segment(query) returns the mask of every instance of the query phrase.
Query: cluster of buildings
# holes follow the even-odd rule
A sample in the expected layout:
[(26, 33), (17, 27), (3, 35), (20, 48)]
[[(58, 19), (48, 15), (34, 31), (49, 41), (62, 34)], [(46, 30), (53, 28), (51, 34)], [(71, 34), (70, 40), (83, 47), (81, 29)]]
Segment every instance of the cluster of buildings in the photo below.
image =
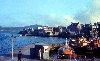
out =
[(24, 30), (19, 32), (19, 33), (25, 36), (26, 34), (26, 36), (30, 35), (35, 36), (58, 36), (60, 34), (65, 32), (66, 33), (67, 28), (62, 26), (54, 27), (42, 26), (40, 27), (38, 27), (35, 29), (30, 28), (26, 29), (22, 29)]
[(75, 54), (70, 46), (66, 43), (67, 44), (61, 45), (51, 45), (53, 44), (49, 45), (35, 45), (35, 47), (34, 48), (30, 48), (30, 58), (33, 59), (65, 59), (70, 58), (71, 60), (72, 57), (76, 57), (71, 55), (75, 55)]
[(77, 23), (70, 23), (72, 24), (66, 27), (62, 26), (54, 27), (44, 26), (40, 26), (35, 29), (31, 28), (23, 29), (23, 31), (21, 31), (18, 33), (23, 35), (23, 36), (27, 35), (26, 36), (30, 35), (37, 36), (58, 36), (67, 38), (71, 38), (77, 36), (75, 35), (82, 37), (83, 36), (87, 38), (93, 37), (97, 37), (95, 38), (100, 37), (100, 22), (98, 22), (93, 24), (89, 23), (91, 24), (80, 24), (79, 22)]
[(24, 36), (26, 35), (27, 36), (45, 36), (54, 37), (52, 36), (58, 37), (62, 37), (67, 38), (70, 42), (73, 41), (73, 38), (75, 42), (74, 43), (75, 45), (80, 46), (85, 46), (91, 44), (93, 41), (94, 45), (97, 44), (99, 44), (96, 46), (100, 47), (100, 22), (98, 22), (93, 24), (89, 23), (91, 24), (80, 24), (79, 22), (77, 23), (70, 23), (72, 24), (67, 27), (60, 26), (56, 27), (41, 26), (40, 26), (35, 29), (30, 28), (26, 29), (23, 29), (23, 31), (18, 32)]
[(44, 26), (42, 27), (38, 27), (39, 30), (43, 29), (44, 32), (50, 36), (56, 36), (63, 32), (66, 32), (66, 27), (60, 26), (56, 27), (52, 27)]
[[(61, 37), (65, 37), (67, 41), (66, 42), (65, 44), (61, 46), (62, 45), (56, 46), (58, 45), (54, 46), (49, 46), (51, 45), (47, 46), (44, 46), (44, 50), (43, 54), (40, 55), (43, 55), (44, 58), (48, 58), (49, 59), (48, 57), (50, 56), (50, 52), (58, 53), (57, 54), (57, 58), (67, 58), (72, 56), (70, 55), (75, 55), (74, 57), (77, 55), (81, 55), (83, 52), (83, 55), (89, 54), (87, 55), (91, 54), (95, 56), (99, 53), (100, 53), (99, 50), (100, 52), (100, 22), (98, 22), (93, 24), (89, 23), (91, 24), (80, 24), (79, 22), (77, 23), (70, 23), (72, 24), (67, 27), (60, 26), (56, 27), (41, 26), (36, 28), (37, 29), (33, 29), (31, 28), (25, 29), (19, 33), (21, 34), (21, 33), (27, 36), (27, 35), (40, 36), (46, 36), (53, 37), (51, 36)], [(100, 55), (99, 56), (100, 58)]]
[(68, 39), (69, 43), (69, 44), (72, 48), (74, 46), (77, 47), (81, 47), (94, 48), (100, 48), (100, 38), (99, 37), (97, 38), (90, 38), (88, 41), (88, 38), (82, 36), (82, 37), (75, 39), (70, 39), (72, 38)]
[(89, 46), (94, 47), (92, 46), (96, 47), (94, 46), (99, 47), (100, 47), (100, 22), (98, 22), (93, 24), (89, 23), (91, 24), (80, 24), (79, 22), (77, 23), (70, 23), (72, 24), (67, 27), (60, 26), (56, 27), (41, 26), (37, 27), (36, 29), (28, 28), (29, 29), (24, 29), (24, 30), (19, 32), (20, 34), (28, 36), (30, 35), (31, 36), (45, 36), (54, 37), (52, 36), (59, 37), (63, 37), (68, 39), (70, 43), (71, 44), (75, 46), (82, 46), (80, 47), (85, 46)]

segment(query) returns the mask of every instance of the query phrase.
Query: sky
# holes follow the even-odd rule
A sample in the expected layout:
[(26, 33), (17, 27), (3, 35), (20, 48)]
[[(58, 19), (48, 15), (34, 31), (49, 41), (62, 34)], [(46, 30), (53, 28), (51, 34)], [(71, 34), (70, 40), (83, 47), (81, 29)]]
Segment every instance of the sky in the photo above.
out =
[(0, 26), (8, 26), (10, 27), (15, 26), (15, 27), (32, 25), (36, 24), (41, 25), (53, 26), (57, 26), (61, 25), (62, 26), (66, 26), (70, 24), (72, 22), (88, 23), (91, 22), (93, 23), (97, 21), (100, 21), (99, 18), (100, 20), (99, 14), (100, 16), (100, 0), (0, 0)]

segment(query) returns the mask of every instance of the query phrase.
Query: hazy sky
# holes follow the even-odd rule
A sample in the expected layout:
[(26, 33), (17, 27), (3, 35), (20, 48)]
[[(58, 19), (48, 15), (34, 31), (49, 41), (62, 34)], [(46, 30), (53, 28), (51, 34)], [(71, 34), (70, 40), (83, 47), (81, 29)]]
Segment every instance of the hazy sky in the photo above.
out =
[[(0, 25), (3, 26), (23, 26), (35, 24), (45, 25), (54, 26), (61, 25), (65, 26), (69, 24), (71, 23), (69, 22), (76, 22), (78, 21), (82, 23), (86, 23), (90, 21), (90, 12), (93, 11), (95, 12), (95, 10), (90, 10), (93, 9), (94, 9), (94, 7), (100, 8), (99, 5), (100, 4), (96, 2), (100, 2), (99, 0), (0, 0)], [(97, 15), (97, 13), (94, 15), (100, 16), (99, 15), (99, 14)], [(91, 14), (93, 18), (93, 14), (95, 13)], [(99, 12), (99, 9), (97, 9), (98, 11)]]

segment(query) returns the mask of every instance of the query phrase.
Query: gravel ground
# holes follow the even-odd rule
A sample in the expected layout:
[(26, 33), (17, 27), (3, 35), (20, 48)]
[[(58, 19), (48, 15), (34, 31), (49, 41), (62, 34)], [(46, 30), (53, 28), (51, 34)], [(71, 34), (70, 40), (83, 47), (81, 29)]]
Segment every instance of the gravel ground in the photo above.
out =
[[(79, 60), (71, 59), (64, 59), (60, 60), (62, 59), (58, 59), (46, 60), (40, 60), (30, 59), (22, 58), (22, 61), (92, 61), (89, 59), (84, 60), (78, 59)], [(12, 61), (17, 61), (17, 57), (13, 57), (15, 58), (12, 60), (11, 57), (8, 57), (0, 56), (0, 61)], [(100, 61), (100, 59), (96, 59), (93, 61)]]

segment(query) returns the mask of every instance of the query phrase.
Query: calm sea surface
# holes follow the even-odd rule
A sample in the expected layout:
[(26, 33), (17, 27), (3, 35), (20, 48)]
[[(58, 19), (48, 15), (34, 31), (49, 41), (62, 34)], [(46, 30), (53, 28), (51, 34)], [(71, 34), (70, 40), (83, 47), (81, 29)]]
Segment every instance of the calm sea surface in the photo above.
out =
[(35, 43), (34, 44), (46, 45), (44, 44), (53, 44), (60, 43), (58, 44), (63, 43), (65, 42), (65, 39), (64, 38), (52, 37), (42, 37), (28, 36), (24, 36), (13, 38), (10, 36), (13, 34), (14, 36), (18, 36), (18, 34), (16, 34), (7, 32), (0, 32), (0, 55), (3, 54), (7, 54), (11, 51), (11, 47), (12, 45), (11, 41), (14, 40), (14, 49), (20, 48), (27, 45)]

